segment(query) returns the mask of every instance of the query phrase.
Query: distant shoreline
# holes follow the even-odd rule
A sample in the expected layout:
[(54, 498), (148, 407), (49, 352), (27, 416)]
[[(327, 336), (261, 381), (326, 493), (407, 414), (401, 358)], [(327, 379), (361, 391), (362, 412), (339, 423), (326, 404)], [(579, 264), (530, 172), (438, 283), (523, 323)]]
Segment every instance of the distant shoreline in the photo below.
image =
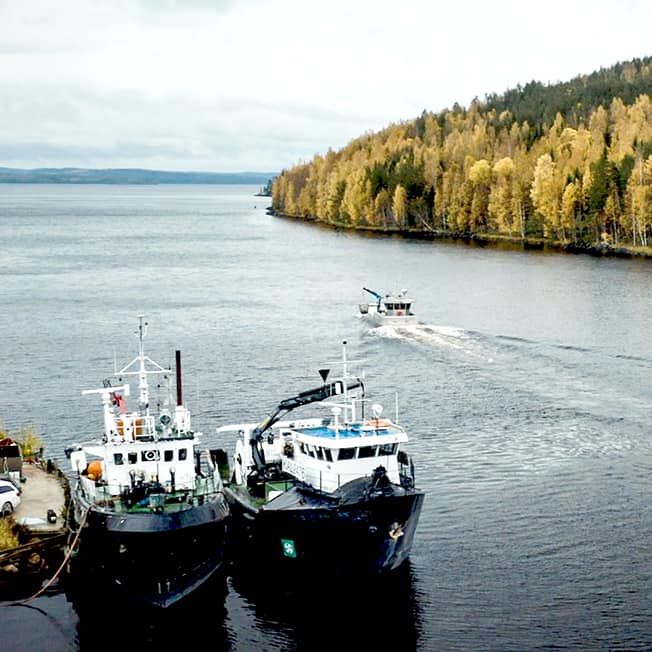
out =
[(176, 172), (140, 169), (96, 169), (74, 168), (41, 168), (28, 170), (0, 167), (0, 183), (33, 184), (97, 184), (120, 185), (207, 184), (258, 185), (265, 187), (277, 173), (271, 172), (251, 172), (225, 173), (201, 172)]

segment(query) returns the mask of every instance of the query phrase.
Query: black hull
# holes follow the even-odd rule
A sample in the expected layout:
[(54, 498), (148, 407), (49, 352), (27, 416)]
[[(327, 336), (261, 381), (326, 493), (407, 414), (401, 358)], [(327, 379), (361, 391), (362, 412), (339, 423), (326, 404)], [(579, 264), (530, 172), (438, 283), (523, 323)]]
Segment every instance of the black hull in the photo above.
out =
[(255, 564), (272, 572), (279, 571), (285, 574), (300, 573), (308, 567), (313, 572), (337, 573), (385, 574), (396, 570), (405, 563), (409, 556), (424, 499), (422, 492), (397, 487), (380, 495), (367, 495), (352, 483), (351, 487), (343, 487), (336, 500), (295, 487), (283, 495), (276, 509), (272, 501), (266, 508), (257, 509), (237, 490), (228, 487), (224, 490), (230, 503), (233, 522), (230, 530), (231, 556), (235, 564), (245, 567)]
[(83, 517), (88, 505), (78, 500), (74, 501), (76, 522), (83, 524), (70, 567), (71, 582), (79, 595), (89, 591), (95, 594), (118, 594), (121, 599), (142, 607), (165, 608), (177, 603), (194, 592), (212, 576), (225, 572), (227, 536), (228, 504), (220, 498), (180, 512), (169, 514), (110, 512), (90, 508), (84, 522)]

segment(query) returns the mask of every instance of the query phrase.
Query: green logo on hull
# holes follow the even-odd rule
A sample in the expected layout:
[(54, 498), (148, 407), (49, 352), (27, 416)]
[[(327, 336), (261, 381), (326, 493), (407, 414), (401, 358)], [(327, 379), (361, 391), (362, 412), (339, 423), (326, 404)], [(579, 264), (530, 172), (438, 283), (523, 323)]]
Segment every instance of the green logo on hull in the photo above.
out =
[(284, 556), (292, 558), (296, 558), (297, 554), (296, 553), (295, 545), (293, 540), (286, 539), (282, 539), (281, 542)]

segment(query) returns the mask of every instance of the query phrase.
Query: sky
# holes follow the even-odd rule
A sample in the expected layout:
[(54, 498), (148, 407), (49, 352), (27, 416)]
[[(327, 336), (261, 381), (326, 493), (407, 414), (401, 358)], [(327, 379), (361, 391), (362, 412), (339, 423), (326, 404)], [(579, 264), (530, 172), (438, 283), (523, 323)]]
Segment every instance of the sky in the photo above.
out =
[(531, 82), (555, 83), (652, 53), (652, 3), (647, 0), (546, 0), (536, 2), (505, 0), (390, 0), (0, 0), (0, 166), (30, 169), (40, 167), (137, 168), (177, 171), (277, 172), (347, 145), (354, 138), (418, 116), (425, 110), (436, 112)]

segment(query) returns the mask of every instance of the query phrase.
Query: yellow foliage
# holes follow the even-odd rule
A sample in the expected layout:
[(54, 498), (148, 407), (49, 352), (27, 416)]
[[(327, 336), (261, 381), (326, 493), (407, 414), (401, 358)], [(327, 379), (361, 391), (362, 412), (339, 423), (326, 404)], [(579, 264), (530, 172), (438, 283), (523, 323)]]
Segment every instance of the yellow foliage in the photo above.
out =
[[(406, 227), (408, 218), (449, 231), (479, 231), (509, 235), (542, 235), (556, 239), (595, 237), (604, 227), (599, 221), (607, 217), (614, 242), (645, 241), (652, 232), (652, 159), (643, 162), (646, 143), (652, 142), (652, 100), (644, 94), (628, 107), (621, 99), (614, 99), (607, 109), (601, 106), (580, 120), (571, 113), (557, 114), (551, 124), (517, 123), (510, 112), (485, 111), (478, 101), (467, 110), (457, 106), (438, 115), (425, 113), (417, 120), (392, 124), (376, 133), (366, 133), (339, 150), (315, 156), (312, 163), (298, 165), (280, 174), (273, 183), (272, 206), (281, 213), (315, 218), (332, 223), (348, 222), (354, 226)], [(619, 175), (627, 171), (627, 189), (610, 187), (604, 197), (607, 204), (595, 206), (592, 169), (605, 155)]]
[(0, 551), (18, 547), (20, 543), (17, 531), (16, 530), (14, 518), (9, 517), (0, 518)]
[(489, 183), (491, 176), (491, 168), (488, 161), (484, 159), (481, 159), (472, 164), (469, 170), (469, 179), (474, 183)]
[(497, 175), (507, 176), (513, 173), (515, 169), (514, 163), (511, 157), (504, 157), (496, 162), (494, 165), (493, 170)]
[(392, 205), (392, 209), (396, 220), (398, 224), (402, 224), (407, 216), (407, 191), (400, 184), (396, 186), (393, 198)]
[(0, 426), (0, 439), (4, 439), (8, 438), (16, 442), (19, 446), (24, 458), (30, 458), (35, 456), (43, 446), (43, 443), (36, 433), (35, 425), (30, 425), (20, 427), (17, 433), (12, 435), (5, 430), (4, 427)]

